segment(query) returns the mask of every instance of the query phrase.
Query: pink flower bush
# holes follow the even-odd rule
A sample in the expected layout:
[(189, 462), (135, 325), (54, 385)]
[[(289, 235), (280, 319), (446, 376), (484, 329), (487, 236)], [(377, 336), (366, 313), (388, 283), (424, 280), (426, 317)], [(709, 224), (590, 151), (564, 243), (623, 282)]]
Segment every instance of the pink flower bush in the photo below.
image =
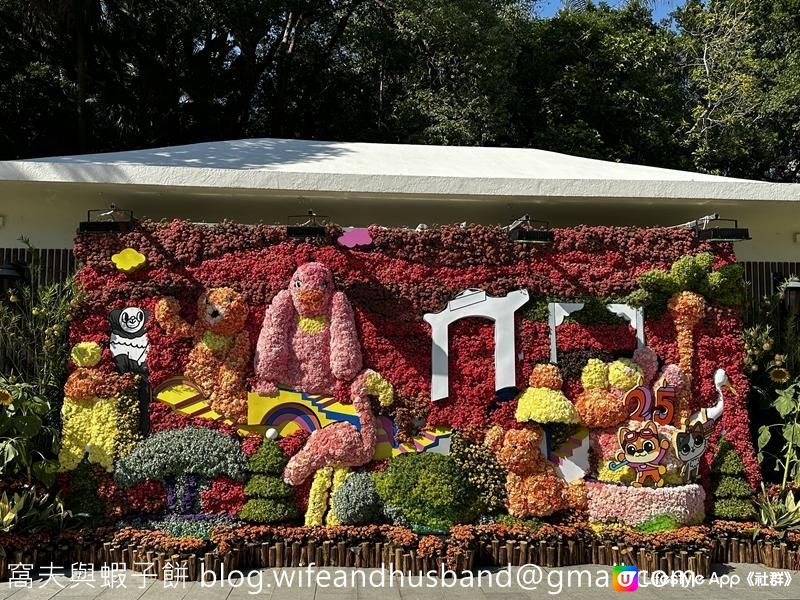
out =
[(648, 387), (652, 385), (658, 370), (658, 355), (649, 347), (645, 346), (634, 351), (633, 360), (641, 369), (643, 376), (643, 385)]
[(599, 523), (618, 522), (633, 526), (639, 525), (656, 516), (669, 515), (681, 524), (696, 524), (702, 522), (705, 516), (704, 510), (705, 492), (701, 485), (693, 484), (674, 487), (652, 488), (648, 487), (634, 488), (620, 485), (588, 482), (586, 486), (588, 502), (588, 512), (590, 521)]

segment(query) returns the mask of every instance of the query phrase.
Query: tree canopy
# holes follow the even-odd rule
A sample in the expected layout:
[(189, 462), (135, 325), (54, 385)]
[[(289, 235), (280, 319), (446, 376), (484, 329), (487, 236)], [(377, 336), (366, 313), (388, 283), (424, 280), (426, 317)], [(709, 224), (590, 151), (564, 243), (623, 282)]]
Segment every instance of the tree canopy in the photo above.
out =
[(0, 159), (116, 150), (248, 137), (292, 137), (357, 141), (533, 147), (605, 159), (780, 181), (800, 181), (800, 0), (692, 0), (677, 12), (674, 23), (654, 23), (645, 2), (632, 0), (618, 8), (581, 2), (549, 19), (536, 18), (533, 0), (49, 0), (0, 0)]

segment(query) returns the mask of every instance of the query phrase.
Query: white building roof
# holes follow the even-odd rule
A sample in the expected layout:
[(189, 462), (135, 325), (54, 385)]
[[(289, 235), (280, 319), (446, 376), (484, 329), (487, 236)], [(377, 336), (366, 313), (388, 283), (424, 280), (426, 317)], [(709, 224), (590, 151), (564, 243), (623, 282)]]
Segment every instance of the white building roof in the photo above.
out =
[(349, 195), (475, 198), (539, 198), (680, 200), (686, 202), (725, 201), (797, 201), (800, 197), (800, 184), (779, 184), (729, 178), (682, 171), (595, 160), (533, 149), (433, 146), (332, 142), (264, 138), (214, 142), (154, 149), (0, 162), (0, 182), (35, 182), (51, 184), (73, 184), (181, 189), (249, 195), (266, 192), (295, 193), (305, 195)]

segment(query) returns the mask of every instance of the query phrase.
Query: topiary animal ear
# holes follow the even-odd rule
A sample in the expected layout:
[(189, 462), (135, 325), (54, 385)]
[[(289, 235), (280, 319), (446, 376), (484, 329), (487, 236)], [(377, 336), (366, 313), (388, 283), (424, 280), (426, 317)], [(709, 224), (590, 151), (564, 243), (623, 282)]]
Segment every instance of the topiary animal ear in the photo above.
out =
[(620, 447), (624, 447), (624, 443), (626, 435), (631, 431), (628, 427), (623, 427), (618, 430), (618, 440)]

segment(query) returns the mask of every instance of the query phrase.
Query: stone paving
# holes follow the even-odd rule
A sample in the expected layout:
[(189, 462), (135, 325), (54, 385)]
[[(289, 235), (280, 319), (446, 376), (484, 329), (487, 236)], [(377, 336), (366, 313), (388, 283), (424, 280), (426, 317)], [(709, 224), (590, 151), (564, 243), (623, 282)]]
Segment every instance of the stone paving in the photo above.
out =
[[(305, 578), (302, 586), (298, 585), (300, 575), (307, 577), (309, 569), (283, 569), (287, 577), (294, 573), (294, 585), (277, 586), (274, 570), (257, 571), (249, 582), (239, 579), (232, 585), (209, 584), (156, 581), (127, 573), (122, 587), (104, 588), (97, 572), (95, 582), (76, 583), (68, 577), (59, 575), (48, 581), (34, 580), (31, 587), (15, 588), (7, 583), (0, 584), (0, 600), (101, 599), (140, 600), (243, 600), (248, 597), (275, 600), (442, 600), (451, 599), (464, 600), (530, 600), (550, 597), (581, 600), (618, 597), (618, 592), (612, 590), (609, 583), (610, 567), (585, 566), (572, 568), (531, 570), (526, 574), (516, 567), (501, 576), (493, 572), (494, 586), (484, 582), (482, 587), (464, 587), (471, 581), (467, 579), (429, 580), (434, 587), (420, 587), (429, 581), (418, 578), (407, 579), (402, 587), (398, 578), (392, 578), (375, 569), (364, 570), (366, 585), (360, 580), (343, 583), (335, 578), (355, 577), (349, 569), (315, 569), (311, 572), (317, 580), (316, 586)], [(791, 585), (775, 585), (786, 581), (786, 572), (751, 565), (735, 564), (716, 567), (715, 572), (721, 581), (706, 581), (694, 587), (639, 587), (631, 598), (669, 600), (702, 598), (709, 600), (738, 598), (747, 599), (800, 599), (800, 573), (793, 571)], [(571, 570), (574, 583), (578, 581), (578, 570), (582, 571), (580, 588), (576, 583), (567, 588)], [(589, 587), (590, 577), (595, 584), (605, 582), (605, 587)], [(740, 582), (730, 587), (730, 578), (738, 577)], [(748, 575), (752, 582), (766, 584), (751, 586), (748, 582)], [(383, 580), (384, 586), (369, 585), (370, 581), (379, 584)]]

